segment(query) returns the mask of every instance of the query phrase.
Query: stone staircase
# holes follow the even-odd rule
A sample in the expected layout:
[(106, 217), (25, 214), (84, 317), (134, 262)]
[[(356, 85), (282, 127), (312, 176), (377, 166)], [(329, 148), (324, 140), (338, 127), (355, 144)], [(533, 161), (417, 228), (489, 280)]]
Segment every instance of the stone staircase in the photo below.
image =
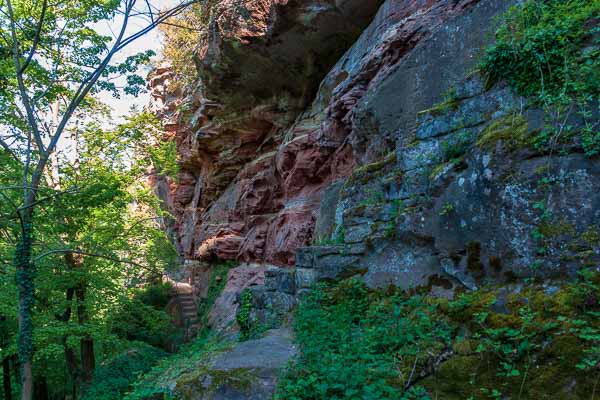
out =
[(196, 299), (193, 293), (192, 286), (186, 283), (178, 282), (173, 282), (176, 294), (173, 300), (177, 305), (180, 312), (181, 321), (179, 321), (182, 327), (186, 329), (186, 336), (193, 337), (200, 327), (200, 324), (198, 320), (198, 311)]

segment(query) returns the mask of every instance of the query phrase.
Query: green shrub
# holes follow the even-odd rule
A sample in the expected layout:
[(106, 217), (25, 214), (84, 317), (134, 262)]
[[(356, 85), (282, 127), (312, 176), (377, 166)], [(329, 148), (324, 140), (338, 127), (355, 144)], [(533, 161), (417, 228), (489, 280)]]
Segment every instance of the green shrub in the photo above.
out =
[(495, 45), (488, 48), (483, 63), (484, 70), (492, 80), (505, 79), (521, 93), (527, 96), (551, 96), (556, 98), (564, 94), (579, 98), (589, 96), (597, 98), (600, 88), (599, 53), (598, 49), (582, 50), (587, 41), (590, 45), (593, 35), (599, 32), (597, 23), (594, 19), (600, 17), (600, 3), (595, 0), (528, 0), (523, 5), (514, 6), (504, 16), (503, 23), (497, 32)]
[(451, 330), (444, 319), (431, 318), (437, 306), (425, 304), (423, 297), (405, 297), (397, 292), (391, 293), (371, 292), (358, 280), (350, 280), (330, 289), (321, 288), (312, 292), (301, 304), (297, 313), (294, 325), (302, 355), (281, 380), (276, 398), (289, 400), (300, 399), (422, 399), (427, 398), (423, 389), (412, 384), (418, 374), (427, 368), (427, 363), (449, 344)]
[(164, 310), (167, 304), (174, 294), (174, 288), (170, 282), (164, 282), (148, 286), (142, 289), (135, 290), (134, 298), (147, 305), (151, 306), (158, 310)]
[(454, 300), (416, 295), (410, 296), (396, 290), (372, 291), (356, 280), (349, 280), (330, 287), (318, 287), (300, 303), (294, 324), (300, 354), (280, 380), (276, 400), (320, 399), (556, 399), (588, 398), (600, 378), (600, 273), (583, 270), (578, 281), (554, 287), (550, 292), (547, 286), (530, 284), (510, 292), (506, 286), (486, 287), (474, 292), (458, 293)]
[(162, 358), (166, 356), (166, 353), (150, 346), (139, 346), (123, 353), (104, 363), (96, 369), (93, 382), (88, 387), (84, 388), (84, 393), (81, 400), (110, 400), (121, 399), (130, 388), (132, 384), (139, 375), (148, 371)]
[(175, 329), (170, 320), (170, 318), (166, 312), (145, 304), (138, 299), (135, 298), (121, 305), (109, 318), (110, 331), (122, 339), (133, 341), (141, 341), (156, 347), (164, 347), (169, 336), (173, 333)]
[[(491, 82), (505, 80), (521, 94), (531, 98), (544, 108), (549, 119), (548, 126), (535, 139), (536, 148), (553, 150), (557, 145), (574, 137), (579, 137), (581, 146), (586, 155), (593, 156), (600, 154), (600, 131), (597, 121), (600, 86), (600, 28), (598, 22), (600, 15), (600, 2), (596, 0), (529, 0), (522, 4), (514, 6), (504, 15), (503, 22), (496, 34), (496, 43), (488, 48), (482, 63), (482, 68)], [(575, 128), (566, 123), (576, 113), (583, 122)]]

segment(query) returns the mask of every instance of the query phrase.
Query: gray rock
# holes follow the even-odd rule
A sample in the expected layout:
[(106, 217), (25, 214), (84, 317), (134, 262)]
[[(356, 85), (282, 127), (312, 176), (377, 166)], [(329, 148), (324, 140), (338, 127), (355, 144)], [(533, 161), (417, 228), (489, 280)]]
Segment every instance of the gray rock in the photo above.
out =
[(296, 355), (297, 351), (290, 331), (283, 329), (275, 329), (267, 332), (263, 338), (238, 343), (230, 350), (219, 355), (210, 362), (210, 366), (194, 380), (185, 382), (178, 382), (175, 389), (177, 398), (184, 400), (262, 400), (272, 399), (275, 392), (278, 376), (290, 359)]
[(340, 181), (333, 184), (322, 194), (319, 210), (315, 224), (313, 237), (320, 239), (323, 238), (331, 238), (335, 230), (336, 224), (336, 208), (339, 198), (340, 191), (343, 186), (344, 182)]
[(272, 268), (265, 271), (265, 284), (266, 290), (271, 291), (277, 291), (289, 294), (295, 294), (295, 273), (293, 269), (285, 268)]
[[(398, 138), (397, 132), (405, 132), (404, 142), (409, 142), (416, 123), (417, 112), (430, 108), (444, 100), (444, 95), (457, 87), (477, 64), (481, 50), (491, 40), (494, 27), (494, 17), (506, 10), (516, 1), (496, 0), (481, 0), (468, 11), (449, 21), (434, 33), (430, 39), (422, 42), (398, 62), (376, 85), (372, 85), (355, 111), (356, 116), (353, 121), (356, 128), (352, 135), (372, 135), (373, 129), (359, 129), (363, 120), (378, 127), (379, 135), (393, 135)], [(362, 137), (351, 137), (352, 142), (367, 143), (356, 147), (361, 148), (380, 145), (380, 141)], [(462, 95), (477, 94), (480, 83), (465, 85)], [(362, 118), (369, 114), (370, 119)]]
[(296, 267), (296, 286), (297, 290), (302, 289), (309, 289), (313, 287), (317, 281), (316, 275), (317, 277), (316, 271), (312, 268), (304, 268)]

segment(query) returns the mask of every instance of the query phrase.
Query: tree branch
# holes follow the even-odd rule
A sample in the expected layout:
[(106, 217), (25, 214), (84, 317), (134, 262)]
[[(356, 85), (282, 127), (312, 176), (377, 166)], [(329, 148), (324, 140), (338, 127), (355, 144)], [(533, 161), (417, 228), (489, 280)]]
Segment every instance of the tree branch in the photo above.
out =
[(36, 201), (26, 206), (22, 206), (17, 209), (17, 211), (21, 211), (31, 207), (33, 207), (50, 199), (52, 199), (65, 194), (73, 194), (78, 192), (79, 190), (76, 188), (72, 190), (61, 191), (52, 195), (44, 197), (44, 198), (36, 200)]
[(1, 138), (0, 139), (0, 146), (6, 150), (18, 163), (22, 163), (6, 142)]
[(134, 261), (121, 259), (107, 255), (96, 253), (88, 252), (80, 250), (74, 249), (53, 249), (55, 250), (50, 250), (37, 256), (32, 262), (36, 262), (48, 256), (55, 254), (66, 254), (70, 253), (82, 255), (92, 257), (104, 259), (115, 262), (123, 264), (127, 264), (135, 266), (152, 272), (157, 272), (150, 268)]
[(21, 68), (20, 73), (24, 73), (31, 61), (35, 53), (41, 37), (41, 32), (43, 27), (43, 23), (45, 18), (45, 14), (47, 9), (47, 0), (44, 0), (41, 13), (40, 19), (37, 25), (35, 37), (31, 48), (28, 56)]
[(40, 152), (43, 152), (44, 148), (42, 140), (35, 119), (35, 114), (33, 111), (25, 86), (19, 58), (19, 47), (16, 29), (16, 22), (12, 6), (11, 0), (6, 0), (9, 15), (11, 36), (13, 44), (12, 46), (13, 58), (19, 91), (21, 95), (21, 99), (26, 110), (27, 118), (30, 128), (29, 130), (33, 136), (35, 140)]
[(102, 73), (108, 65), (113, 57), (118, 51), (118, 47), (124, 37), (130, 14), (132, 8), (136, 0), (128, 0), (125, 9), (124, 18), (119, 35), (114, 45), (101, 63), (80, 85), (73, 98), (62, 117), (48, 146), (48, 151), (39, 163), (46, 163), (50, 153), (54, 150), (63, 131), (76, 109), (86, 96), (100, 77)]

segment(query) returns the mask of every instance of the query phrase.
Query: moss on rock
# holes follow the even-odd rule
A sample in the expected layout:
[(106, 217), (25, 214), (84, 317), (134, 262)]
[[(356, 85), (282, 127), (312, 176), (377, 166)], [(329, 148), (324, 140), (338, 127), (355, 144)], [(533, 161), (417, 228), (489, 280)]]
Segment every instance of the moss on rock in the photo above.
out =
[(526, 146), (531, 143), (531, 138), (528, 137), (528, 123), (522, 114), (512, 114), (507, 116), (497, 119), (490, 123), (481, 133), (477, 141), (477, 145), (482, 149), (494, 147), (498, 141), (502, 140), (510, 150), (515, 150)]

